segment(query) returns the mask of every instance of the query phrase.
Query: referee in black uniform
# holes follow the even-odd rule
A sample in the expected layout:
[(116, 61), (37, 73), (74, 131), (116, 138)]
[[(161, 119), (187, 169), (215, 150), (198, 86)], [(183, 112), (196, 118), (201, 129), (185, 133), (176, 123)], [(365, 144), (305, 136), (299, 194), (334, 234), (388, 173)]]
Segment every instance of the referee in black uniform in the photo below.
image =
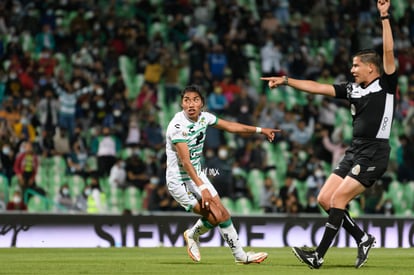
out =
[(352, 142), (343, 159), (328, 178), (322, 188), (318, 197), (318, 202), (329, 214), (322, 240), (315, 250), (303, 249), (296, 247), (292, 248), (295, 255), (311, 268), (320, 268), (323, 262), (323, 258), (341, 226), (354, 237), (358, 245), (358, 254), (354, 267), (359, 268), (367, 261), (369, 249), (375, 244), (375, 237), (362, 231), (351, 217), (346, 209), (347, 204), (355, 197), (374, 184), (383, 175), (387, 168), (390, 152), (389, 139), (394, 113), (397, 82), (396, 66), (394, 59), (394, 45), (388, 12), (390, 7), (390, 0), (377, 0), (377, 6), (382, 26), (383, 52), (382, 58), (373, 50), (362, 50), (353, 56), (351, 72), (355, 81), (338, 85), (321, 84), (314, 81), (293, 79), (286, 76), (280, 77), (264, 77), (260, 79), (267, 81), (270, 88), (275, 88), (281, 85), (288, 85), (296, 89), (313, 94), (320, 94), (348, 100), (353, 120), (353, 137)]

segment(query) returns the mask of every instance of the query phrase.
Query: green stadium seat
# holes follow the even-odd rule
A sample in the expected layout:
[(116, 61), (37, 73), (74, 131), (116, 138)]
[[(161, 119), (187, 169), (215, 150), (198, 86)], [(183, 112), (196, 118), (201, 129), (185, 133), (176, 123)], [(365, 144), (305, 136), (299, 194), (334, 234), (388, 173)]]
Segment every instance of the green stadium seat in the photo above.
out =
[(49, 183), (48, 187), (51, 188), (57, 188), (57, 189), (63, 184), (67, 182), (67, 177), (65, 173), (59, 174), (56, 173), (52, 175), (49, 175)]
[(254, 207), (249, 199), (244, 197), (242, 197), (235, 200), (235, 212), (238, 214), (250, 214), (254, 212)]
[(110, 188), (109, 177), (101, 177), (99, 180), (101, 188), (102, 188), (103, 192), (105, 192), (107, 195), (110, 191)]
[(124, 190), (114, 186), (110, 186), (109, 191), (107, 194), (108, 210), (112, 213), (114, 213), (121, 214), (124, 209)]
[(276, 165), (276, 161), (275, 150), (272, 143), (266, 142), (265, 142), (261, 144), (263, 148), (266, 152), (266, 160), (267, 166), (272, 166)]
[(36, 185), (46, 190), (49, 188), (49, 179), (50, 175), (48, 170), (44, 168), (39, 167), (39, 168), (35, 177), (35, 179)]
[(244, 53), (246, 57), (253, 59), (258, 59), (259, 57), (259, 56), (258, 52), (257, 47), (252, 44), (247, 44), (245, 45), (244, 46)]
[(69, 175), (71, 176), (67, 176), (67, 180), (65, 181), (68, 183), (71, 196), (74, 197), (75, 197), (80, 194), (81, 194), (85, 185), (85, 181), (84, 178), (79, 175)]
[(0, 200), (4, 201), (5, 204), (7, 204), (9, 200), (9, 181), (7, 177), (5, 175), (1, 174), (0, 175)]
[(394, 1), (393, 4), (393, 18), (394, 16), (397, 21), (404, 15), (405, 10), (407, 6), (407, 2), (409, 1)]
[(22, 39), (21, 43), (23, 51), (25, 52), (29, 52), (34, 53), (35, 49), (35, 45), (34, 36), (32, 35), (28, 32), (24, 32), (23, 34), (22, 32)]
[(179, 82), (181, 86), (185, 86), (189, 84), (190, 72), (189, 68), (186, 65), (185, 67), (181, 68), (179, 72)]
[(307, 181), (300, 181), (296, 179), (294, 180), (294, 184), (298, 193), (298, 202), (303, 206), (301, 207), (306, 207), (307, 203), (307, 194), (308, 188), (306, 182)]
[(253, 185), (255, 186), (259, 181), (259, 184), (262, 184), (264, 179), (264, 173), (260, 170), (256, 168), (251, 170), (247, 173), (247, 181), (249, 185)]
[(403, 185), (399, 182), (395, 180), (394, 179), (389, 186), (388, 192), (387, 192), (386, 196), (391, 199), (394, 207), (395, 213), (397, 215), (403, 215), (406, 208), (406, 203), (404, 200), (404, 190), (405, 192)]
[(61, 175), (66, 173), (67, 168), (67, 164), (65, 158), (59, 155), (54, 155), (56, 156), (53, 156), (51, 160), (52, 160), (51, 165), (52, 165), (51, 169), (56, 172), (55, 175), (61, 176)]
[(47, 198), (43, 196), (39, 195), (33, 195), (28, 201), (27, 205), (28, 209), (28, 212), (37, 213), (41, 212), (45, 212), (49, 211), (49, 203)]
[(253, 173), (257, 175), (256, 177), (252, 175), (249, 174), (248, 182), (248, 186), (251, 193), (253, 197), (253, 208), (257, 209), (260, 207), (261, 197), (261, 193), (263, 188), (264, 182), (264, 175), (261, 171), (260, 173)]
[(262, 86), (262, 82), (260, 79), (260, 71), (258, 63), (254, 60), (250, 60), (249, 63), (249, 71), (250, 81), (255, 88), (259, 91), (260, 91)]
[(404, 200), (406, 203), (406, 212), (407, 210), (411, 211), (414, 211), (414, 181), (411, 181), (403, 185), (404, 193)]
[(356, 217), (360, 216), (363, 212), (360, 205), (358, 201), (354, 199), (349, 202), (349, 212), (351, 216), (352, 217)]
[(231, 198), (227, 197), (223, 197), (222, 196), (221, 201), (223, 205), (230, 213), (231, 214), (236, 213), (236, 210), (235, 203)]
[(17, 190), (21, 191), (20, 185), (19, 185), (17, 176), (15, 175), (14, 175), (11, 180), (11, 182), (9, 188), (9, 200), (13, 198), (12, 197), (15, 191)]
[(403, 95), (407, 94), (408, 88), (408, 76), (406, 75), (400, 75), (398, 78), (398, 86), (401, 93)]
[(142, 211), (143, 207), (142, 208), (143, 202), (143, 193), (145, 192), (142, 192), (138, 189), (134, 187), (129, 187), (125, 189), (124, 194), (124, 198), (123, 196), (124, 202), (123, 209), (127, 209), (131, 210), (132, 213), (138, 213)]
[(92, 171), (96, 171), (97, 169), (97, 157), (95, 156), (89, 156), (87, 160), (87, 165), (88, 169)]
[(265, 173), (266, 177), (268, 177), (273, 181), (273, 185), (276, 190), (277, 192), (281, 186), (280, 182), (279, 181), (280, 175), (279, 177), (277, 169), (270, 169)]

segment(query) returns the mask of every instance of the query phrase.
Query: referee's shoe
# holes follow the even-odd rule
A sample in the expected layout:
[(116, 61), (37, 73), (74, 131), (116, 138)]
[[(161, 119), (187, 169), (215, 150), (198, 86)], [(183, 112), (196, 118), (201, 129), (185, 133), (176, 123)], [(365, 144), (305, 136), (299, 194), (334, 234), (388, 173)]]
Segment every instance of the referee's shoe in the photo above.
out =
[(324, 259), (319, 257), (317, 252), (313, 250), (307, 249), (302, 249), (297, 247), (293, 247), (292, 250), (293, 252), (300, 261), (306, 264), (312, 269), (319, 269), (324, 261)]
[(358, 253), (355, 264), (355, 267), (358, 268), (362, 267), (367, 261), (368, 257), (368, 254), (370, 250), (375, 244), (375, 237), (369, 234), (367, 234), (368, 238), (366, 241), (362, 242), (358, 245)]

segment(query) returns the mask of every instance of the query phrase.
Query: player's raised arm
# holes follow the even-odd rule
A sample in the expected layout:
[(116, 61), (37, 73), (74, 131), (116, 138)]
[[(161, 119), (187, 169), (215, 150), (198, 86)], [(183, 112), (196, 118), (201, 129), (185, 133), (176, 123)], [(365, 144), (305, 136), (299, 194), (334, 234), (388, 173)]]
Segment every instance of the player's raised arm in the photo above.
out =
[(390, 24), (390, 16), (389, 14), (390, 0), (379, 0), (377, 3), (377, 7), (379, 12), (382, 23), (383, 50), (383, 66), (385, 74), (391, 74), (395, 72), (396, 68), (394, 56), (394, 44), (392, 32)]

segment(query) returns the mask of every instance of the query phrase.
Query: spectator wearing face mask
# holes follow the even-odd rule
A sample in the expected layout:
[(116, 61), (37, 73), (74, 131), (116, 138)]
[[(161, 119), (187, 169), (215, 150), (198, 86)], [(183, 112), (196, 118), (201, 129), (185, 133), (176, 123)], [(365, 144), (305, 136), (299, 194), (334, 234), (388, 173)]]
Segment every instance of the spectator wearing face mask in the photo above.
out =
[(45, 131), (52, 136), (55, 132), (55, 129), (58, 122), (59, 103), (57, 99), (55, 99), (51, 87), (47, 86), (44, 91), (44, 97), (40, 99), (37, 105), (36, 111), (36, 115), (39, 121), (43, 131)]
[(98, 88), (93, 96), (91, 101), (90, 104), (90, 108), (92, 112), (92, 124), (97, 125), (103, 124), (104, 125), (110, 127), (111, 125), (105, 118), (110, 114), (114, 107), (109, 105), (106, 99), (105, 92), (103, 88)]
[(110, 131), (112, 130), (108, 127), (103, 127), (101, 134), (97, 136), (92, 140), (91, 145), (91, 150), (92, 154), (96, 155), (97, 159), (97, 164), (98, 174), (100, 177), (109, 176), (110, 171), (112, 167), (115, 163), (118, 155), (121, 151), (122, 147), (122, 144), (119, 138)]
[(60, 106), (59, 113), (58, 123), (59, 127), (67, 129), (70, 137), (74, 131), (76, 120), (76, 109), (77, 101), (79, 97), (85, 94), (91, 93), (95, 89), (92, 85), (81, 87), (79, 86), (79, 82), (77, 82), (73, 85), (69, 83), (65, 82), (59, 85), (57, 81), (53, 81), (52, 84), (54, 91), (57, 93)]
[(139, 149), (133, 152), (126, 160), (126, 165), (125, 169), (126, 171), (126, 181), (129, 186), (135, 187), (142, 192), (151, 183), (149, 173), (150, 170), (148, 166), (144, 161), (139, 154), (141, 153)]
[(31, 142), (34, 142), (36, 138), (36, 132), (35, 128), (31, 122), (27, 115), (22, 115), (20, 120), (13, 125), (13, 129), (14, 133), (18, 140), (27, 140)]
[(269, 213), (276, 212), (276, 207), (275, 207), (278, 197), (278, 191), (275, 187), (275, 185), (273, 181), (270, 177), (266, 177), (261, 191), (260, 203), (260, 207), (263, 209), (264, 213)]
[(79, 211), (80, 212), (86, 213), (87, 211), (88, 206), (87, 201), (92, 192), (91, 186), (90, 185), (86, 185), (83, 189), (81, 194), (80, 194), (76, 196), (75, 205), (75, 210)]
[(65, 158), (69, 155), (71, 151), (69, 134), (67, 129), (66, 129), (58, 127), (55, 130), (55, 135), (53, 136), (54, 152), (57, 155), (59, 155)]
[(52, 27), (48, 24), (43, 24), (41, 32), (37, 33), (35, 37), (36, 45), (36, 52), (39, 53), (45, 49), (54, 49), (55, 47), (55, 42), (54, 35), (52, 29)]
[(31, 142), (25, 142), (22, 147), (23, 151), (18, 154), (15, 160), (14, 165), (14, 171), (17, 177), (19, 185), (23, 193), (28, 189), (31, 189), (44, 196), (45, 192), (42, 188), (36, 186), (35, 178), (39, 167), (39, 159), (33, 150), (33, 146)]
[(318, 164), (317, 166), (313, 173), (309, 175), (306, 179), (307, 191), (307, 198), (309, 199), (310, 196), (317, 197), (321, 188), (324, 183), (326, 179), (326, 177), (322, 167)]
[(125, 162), (122, 158), (118, 158), (116, 162), (112, 167), (110, 171), (109, 179), (110, 187), (111, 185), (111, 190), (115, 188), (122, 188), (122, 189), (126, 187), (126, 177)]
[(306, 208), (304, 209), (306, 213), (314, 213), (318, 214), (321, 213), (317, 200), (317, 199), (314, 195), (310, 195), (307, 200)]
[(138, 124), (136, 120), (135, 119), (131, 119), (129, 123), (129, 126), (127, 132), (126, 138), (124, 143), (126, 147), (134, 147), (138, 146), (141, 142), (141, 130), (138, 126)]
[(89, 166), (88, 165), (88, 153), (86, 149), (81, 145), (79, 141), (75, 141), (73, 145), (71, 150), (66, 159), (67, 166), (68, 170), (67, 172), (72, 175), (79, 175), (84, 178), (88, 176), (90, 172), (92, 172)]
[(22, 198), (22, 194), (21, 191), (17, 190), (13, 193), (13, 195), (12, 200), (9, 201), (6, 207), (7, 210), (10, 211), (27, 211), (27, 206), (24, 202)]
[(18, 98), (22, 95), (23, 89), (23, 87), (18, 77), (17, 71), (12, 69), (9, 69), (9, 72), (8, 77), (5, 84), (5, 95), (10, 95), (11, 97)]
[(153, 115), (149, 115), (148, 118), (147, 122), (144, 127), (143, 129), (143, 133), (145, 137), (145, 142), (147, 146), (157, 151), (158, 151), (164, 147), (165, 145), (163, 134), (163, 130), (160, 124), (156, 119), (157, 118)]
[(74, 209), (74, 203), (71, 195), (70, 192), (68, 184), (65, 183), (60, 187), (59, 192), (57, 199), (58, 212), (59, 211), (66, 212), (71, 210)]
[(5, 143), (4, 145), (3, 143), (2, 149), (0, 153), (0, 173), (2, 173), (7, 178), (9, 183), (10, 183), (13, 176), (14, 175), (13, 166), (15, 155), (15, 153), (12, 148), (10, 144)]
[(107, 210), (107, 200), (105, 192), (101, 189), (100, 180), (98, 176), (95, 175), (90, 177), (90, 181), (91, 193), (87, 198), (87, 212), (92, 214), (99, 213), (105, 213)]

